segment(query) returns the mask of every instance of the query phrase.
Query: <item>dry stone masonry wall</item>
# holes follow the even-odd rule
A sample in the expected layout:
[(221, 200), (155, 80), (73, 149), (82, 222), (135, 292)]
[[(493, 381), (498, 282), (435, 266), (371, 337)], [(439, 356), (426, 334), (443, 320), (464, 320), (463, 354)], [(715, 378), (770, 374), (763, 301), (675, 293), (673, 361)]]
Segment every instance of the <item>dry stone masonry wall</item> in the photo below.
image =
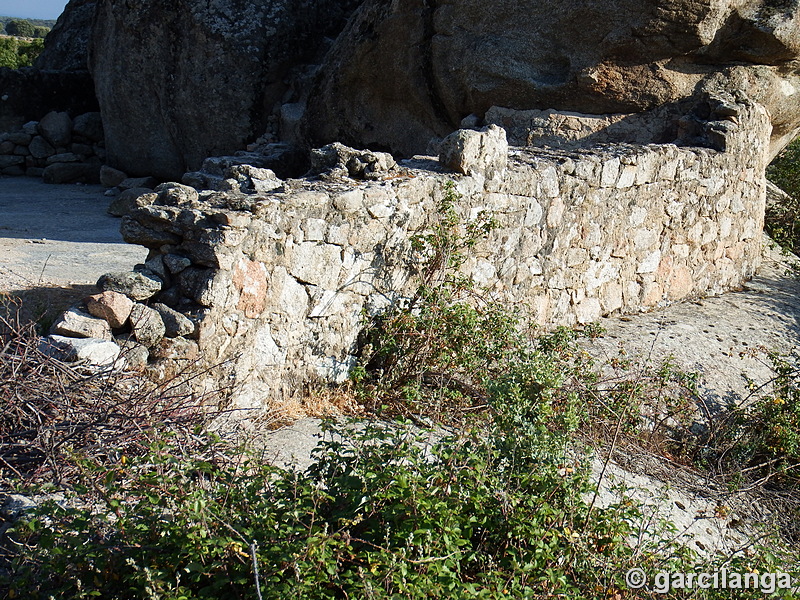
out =
[[(408, 238), (434, 226), (447, 182), (452, 180), (461, 198), (457, 207), (465, 222), (490, 213), (498, 225), (473, 251), (463, 269), (489, 296), (519, 308), (544, 327), (588, 323), (610, 313), (646, 311), (670, 302), (735, 288), (752, 275), (759, 261), (765, 197), (764, 171), (771, 128), (765, 109), (745, 100), (720, 104), (719, 119), (701, 124), (709, 140), (722, 149), (660, 145), (609, 144), (577, 150), (505, 146), (505, 131), (492, 125), (481, 131), (461, 130), (443, 141), (442, 161), (421, 156), (395, 165), (389, 156), (334, 145), (317, 152), (312, 160), (324, 173), (317, 177), (280, 181), (269, 170), (241, 164), (245, 157), (219, 157), (207, 160), (207, 177), (219, 189), (200, 191), (182, 184), (164, 184), (132, 205), (121, 226), (126, 240), (150, 248), (149, 260), (134, 273), (108, 275), (99, 282), (106, 294), (120, 294), (135, 301), (132, 310), (124, 301), (124, 315), (101, 336), (145, 347), (162, 370), (171, 361), (201, 356), (204, 364), (219, 366), (207, 383), (230, 390), (241, 407), (283, 399), (313, 380), (340, 381), (352, 365), (365, 314), (376, 314), (397, 298), (413, 292), (415, 259)], [(104, 318), (96, 303), (113, 301), (95, 298), (92, 319)], [(185, 180), (197, 182), (204, 174), (192, 172)]]
[(101, 167), (105, 158), (102, 121), (99, 111), (81, 114), (72, 119), (67, 112), (50, 111), (40, 121), (30, 121), (10, 132), (0, 133), (0, 175), (42, 177), (46, 183), (65, 183), (72, 182), (99, 183)]

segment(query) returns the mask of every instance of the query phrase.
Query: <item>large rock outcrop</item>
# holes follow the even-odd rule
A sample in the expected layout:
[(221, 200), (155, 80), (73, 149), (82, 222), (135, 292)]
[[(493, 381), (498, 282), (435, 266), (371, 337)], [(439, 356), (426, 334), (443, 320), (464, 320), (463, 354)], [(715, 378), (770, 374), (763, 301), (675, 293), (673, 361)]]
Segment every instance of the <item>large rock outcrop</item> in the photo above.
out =
[(335, 37), (358, 2), (354, 0), (239, 0), (158, 2), (154, 0), (99, 0), (90, 53), (90, 65), (104, 119), (109, 164), (133, 175), (154, 175), (164, 178), (179, 178), (184, 172), (198, 168), (205, 157), (233, 152), (264, 132), (268, 119), (291, 91), (292, 69), (315, 59), (326, 44), (327, 35)]
[(96, 10), (97, 0), (70, 0), (54, 27), (45, 40), (45, 49), (35, 62), (35, 67), (42, 70), (57, 71), (73, 71), (84, 72), (88, 71), (88, 50), (94, 16)]
[(742, 90), (769, 109), (773, 127), (772, 156), (800, 131), (800, 84), (794, 63), (800, 55), (800, 2), (796, 0), (573, 0), (499, 0), (443, 0), (433, 3), (422, 0), (367, 0), (333, 46), (310, 98), (305, 131), (316, 145), (334, 140), (407, 154), (424, 151), (430, 138), (447, 134), (468, 114), (483, 115), (492, 105), (520, 109), (554, 109), (596, 114), (643, 112), (704, 91)]

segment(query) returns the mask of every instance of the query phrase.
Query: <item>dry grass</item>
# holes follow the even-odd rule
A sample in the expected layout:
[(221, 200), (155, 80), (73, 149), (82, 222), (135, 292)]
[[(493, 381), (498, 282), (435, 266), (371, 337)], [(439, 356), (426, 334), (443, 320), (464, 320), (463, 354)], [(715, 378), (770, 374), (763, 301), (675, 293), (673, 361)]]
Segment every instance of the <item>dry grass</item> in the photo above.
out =
[(365, 416), (366, 410), (349, 385), (340, 387), (321, 387), (310, 391), (305, 395), (290, 399), (272, 408), (270, 412), (271, 420), (271, 426), (275, 428), (292, 423), (300, 419), (310, 417), (320, 418), (350, 416)]
[(0, 315), (0, 482), (21, 481), (43, 481), (60, 482), (71, 475), (75, 457), (85, 457), (100, 463), (119, 460), (121, 456), (142, 453), (159, 431), (168, 430), (182, 443), (192, 444), (195, 430), (214, 415), (207, 407), (216, 405), (215, 398), (197, 396), (192, 392), (190, 368), (173, 378), (157, 384), (137, 374), (126, 372), (120, 368), (102, 372), (63, 363), (41, 351), (35, 324), (24, 317), (24, 311), (18, 303), (7, 301)]

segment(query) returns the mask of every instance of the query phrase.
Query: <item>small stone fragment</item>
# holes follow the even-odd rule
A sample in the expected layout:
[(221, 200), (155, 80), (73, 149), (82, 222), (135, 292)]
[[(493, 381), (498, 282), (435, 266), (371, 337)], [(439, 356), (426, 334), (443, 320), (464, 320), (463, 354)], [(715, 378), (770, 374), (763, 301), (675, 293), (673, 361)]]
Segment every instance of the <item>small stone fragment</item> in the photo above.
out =
[(111, 291), (123, 294), (134, 300), (140, 301), (148, 299), (161, 291), (163, 283), (156, 275), (146, 270), (138, 271), (110, 273), (104, 275), (97, 281), (97, 287), (104, 291)]
[(165, 326), (159, 312), (142, 304), (136, 303), (131, 312), (130, 319), (133, 335), (136, 341), (149, 348), (153, 347), (161, 341), (165, 334)]
[(78, 307), (74, 306), (64, 312), (51, 328), (51, 333), (58, 335), (76, 338), (94, 338), (111, 340), (111, 329), (108, 323), (103, 319), (95, 317), (83, 311)]
[(443, 165), (455, 171), (468, 175), (480, 174), (489, 178), (504, 171), (507, 165), (508, 157), (508, 144), (505, 130), (495, 125), (490, 125), (478, 131), (467, 129), (461, 129), (448, 136), (441, 142), (439, 160)]
[(76, 117), (73, 123), (73, 133), (93, 142), (101, 142), (104, 138), (104, 134), (101, 113), (97, 112), (88, 112), (80, 115)]
[(155, 203), (161, 205), (183, 207), (189, 207), (194, 203), (198, 201), (199, 195), (195, 188), (175, 182), (169, 182), (157, 186), (155, 189), (157, 196)]
[(29, 147), (29, 151), (34, 158), (41, 159), (47, 158), (55, 154), (55, 150), (52, 145), (47, 142), (42, 136), (37, 136), (33, 138)]
[(135, 209), (144, 206), (149, 206), (155, 202), (157, 195), (147, 188), (133, 188), (121, 192), (110, 204), (107, 210), (110, 215), (121, 217), (129, 214)]
[(66, 112), (58, 112), (52, 111), (45, 116), (38, 124), (38, 129), (41, 134), (49, 144), (56, 148), (61, 147), (65, 147), (70, 143), (72, 134), (73, 124), (69, 116)]
[(189, 361), (196, 360), (199, 356), (199, 348), (196, 342), (182, 338), (164, 338), (159, 343), (152, 351), (153, 358), (159, 359)]
[(180, 241), (178, 236), (165, 231), (161, 231), (144, 226), (129, 216), (125, 215), (122, 219), (120, 227), (120, 232), (124, 240), (129, 243), (140, 245), (150, 248), (158, 248), (164, 245), (171, 244), (175, 244)]
[(104, 319), (112, 328), (120, 328), (126, 323), (133, 306), (133, 301), (123, 294), (112, 291), (104, 291), (102, 293), (90, 296), (84, 301), (90, 314), (96, 317)]
[(169, 338), (173, 338), (185, 336), (191, 336), (195, 330), (195, 325), (193, 321), (180, 312), (171, 308), (165, 304), (157, 303), (151, 307), (160, 314), (165, 327), (165, 335)]
[(81, 361), (92, 366), (101, 367), (108, 367), (117, 363), (120, 355), (120, 347), (114, 342), (106, 339), (90, 338), (83, 338), (79, 339), (57, 335), (51, 335), (40, 342), (40, 350), (44, 353), (65, 362)]
[(120, 356), (125, 359), (127, 367), (136, 370), (140, 370), (147, 366), (150, 353), (148, 348), (137, 342), (130, 333), (122, 336), (116, 336), (115, 340), (121, 349)]
[(120, 170), (111, 167), (107, 165), (102, 165), (100, 172), (100, 183), (106, 187), (117, 187), (124, 181), (127, 179), (127, 174)]
[(191, 259), (175, 254), (168, 254), (163, 256), (163, 261), (167, 269), (173, 274), (177, 274), (192, 265)]
[(42, 175), (44, 182), (50, 184), (75, 183), (73, 182), (90, 183), (96, 183), (99, 179), (99, 166), (94, 164), (78, 162), (57, 162), (46, 167)]

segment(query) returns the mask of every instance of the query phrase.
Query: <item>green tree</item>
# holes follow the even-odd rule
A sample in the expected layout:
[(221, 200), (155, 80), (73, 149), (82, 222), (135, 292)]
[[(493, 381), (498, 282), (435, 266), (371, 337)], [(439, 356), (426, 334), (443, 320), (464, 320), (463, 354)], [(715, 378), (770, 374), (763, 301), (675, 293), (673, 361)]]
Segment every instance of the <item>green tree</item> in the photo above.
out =
[(44, 39), (36, 39), (29, 41), (21, 40), (12, 37), (10, 38), (0, 38), (0, 67), (6, 67), (14, 69), (31, 66), (42, 51), (44, 47)]
[(34, 26), (34, 37), (39, 38), (45, 38), (46, 36), (51, 30), (50, 28), (42, 26)]
[(35, 37), (35, 28), (31, 23), (25, 20), (20, 20), (11, 20), (6, 24), (5, 28), (8, 34), (17, 37)]
[(0, 67), (7, 67), (12, 69), (16, 69), (19, 67), (18, 44), (17, 40), (13, 38), (0, 38)]

